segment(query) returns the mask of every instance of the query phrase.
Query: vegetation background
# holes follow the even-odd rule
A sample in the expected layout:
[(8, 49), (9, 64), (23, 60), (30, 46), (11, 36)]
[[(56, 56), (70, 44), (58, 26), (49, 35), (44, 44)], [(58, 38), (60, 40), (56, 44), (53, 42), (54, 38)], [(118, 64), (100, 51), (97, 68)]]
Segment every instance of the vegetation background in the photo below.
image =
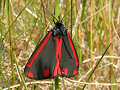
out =
[[(54, 80), (38, 81), (31, 80), (25, 77), (23, 71), (24, 67), (30, 56), (34, 50), (37, 42), (43, 39), (49, 29), (50, 30), (54, 25), (52, 14), (57, 18), (60, 14), (61, 19), (64, 16), (63, 21), (66, 27), (71, 33), (80, 61), (80, 66), (79, 75), (76, 79), (59, 78), (58, 85), (59, 89), (64, 90), (82, 90), (83, 86), (86, 85), (85, 90), (120, 90), (120, 0), (0, 0), (0, 89), (3, 90), (53, 90), (55, 84)], [(106, 48), (108, 47), (109, 43), (111, 43), (111, 45), (107, 52), (97, 67), (89, 80), (88, 78), (93, 69), (96, 65)]]

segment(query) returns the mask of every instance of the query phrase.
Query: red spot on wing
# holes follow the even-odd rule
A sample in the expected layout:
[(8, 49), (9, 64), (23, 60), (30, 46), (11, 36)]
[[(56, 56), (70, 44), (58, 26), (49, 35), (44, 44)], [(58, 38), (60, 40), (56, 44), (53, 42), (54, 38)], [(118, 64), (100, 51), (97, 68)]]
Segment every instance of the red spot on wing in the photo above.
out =
[(63, 68), (62, 73), (62, 74), (67, 75), (68, 75), (68, 68)]
[(49, 77), (50, 73), (50, 70), (49, 69), (45, 69), (43, 72), (43, 76), (46, 78)]
[(78, 75), (78, 70), (75, 69), (73, 73), (74, 75)]
[(27, 76), (30, 78), (33, 78), (34, 77), (33, 72), (28, 72)]

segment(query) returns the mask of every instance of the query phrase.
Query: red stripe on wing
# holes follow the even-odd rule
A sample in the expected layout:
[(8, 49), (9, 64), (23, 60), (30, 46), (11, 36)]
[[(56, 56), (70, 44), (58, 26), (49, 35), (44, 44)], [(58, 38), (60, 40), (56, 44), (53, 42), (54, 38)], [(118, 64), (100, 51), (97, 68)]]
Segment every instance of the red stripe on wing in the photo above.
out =
[(60, 64), (62, 57), (62, 50), (61, 52), (62, 48), (62, 38), (60, 38), (56, 37), (56, 43), (57, 41), (56, 50), (56, 61), (57, 61), (54, 71), (54, 77), (58, 75), (56, 74), (61, 74)]
[(40, 54), (48, 42), (52, 34), (52, 32), (49, 32), (49, 33), (41, 45), (38, 50), (33, 57), (30, 63), (27, 64), (28, 67), (32, 67), (32, 66), (37, 59)]
[(69, 32), (68, 33), (68, 37), (70, 44), (71, 47), (75, 58), (77, 67), (79, 67), (79, 60), (77, 55), (76, 52), (72, 39)]
[(78, 75), (78, 70), (75, 69), (73, 73), (74, 75)]

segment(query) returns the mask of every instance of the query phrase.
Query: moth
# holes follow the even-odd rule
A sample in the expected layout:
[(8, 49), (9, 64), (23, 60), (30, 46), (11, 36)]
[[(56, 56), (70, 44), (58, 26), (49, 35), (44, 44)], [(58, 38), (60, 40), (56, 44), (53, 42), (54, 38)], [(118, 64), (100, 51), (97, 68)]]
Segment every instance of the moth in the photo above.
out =
[(53, 79), (57, 77), (58, 76), (66, 77), (68, 78), (72, 77), (76, 75), (78, 75), (79, 67), (79, 60), (71, 37), (70, 34), (65, 27), (65, 26), (62, 21), (57, 21), (55, 24), (55, 25), (47, 34), (44, 38), (36, 47), (30, 58), (25, 66), (24, 71), (25, 75), (29, 78), (37, 80), (49, 79)]

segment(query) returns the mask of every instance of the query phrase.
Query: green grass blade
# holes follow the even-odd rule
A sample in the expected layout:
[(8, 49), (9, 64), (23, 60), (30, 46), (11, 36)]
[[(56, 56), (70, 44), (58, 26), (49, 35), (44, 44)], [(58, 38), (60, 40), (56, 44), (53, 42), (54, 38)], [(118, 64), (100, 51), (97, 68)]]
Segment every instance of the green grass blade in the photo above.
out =
[(55, 17), (58, 18), (59, 17), (61, 13), (60, 0), (56, 0), (55, 13)]
[[(96, 69), (100, 63), (106, 53), (109, 48), (111, 44), (112, 43), (110, 43), (102, 55), (102, 56), (98, 61), (95, 66), (92, 70), (87, 80), (88, 81), (89, 81)], [(87, 84), (85, 84), (82, 89), (83, 90), (85, 89), (86, 85)]]

